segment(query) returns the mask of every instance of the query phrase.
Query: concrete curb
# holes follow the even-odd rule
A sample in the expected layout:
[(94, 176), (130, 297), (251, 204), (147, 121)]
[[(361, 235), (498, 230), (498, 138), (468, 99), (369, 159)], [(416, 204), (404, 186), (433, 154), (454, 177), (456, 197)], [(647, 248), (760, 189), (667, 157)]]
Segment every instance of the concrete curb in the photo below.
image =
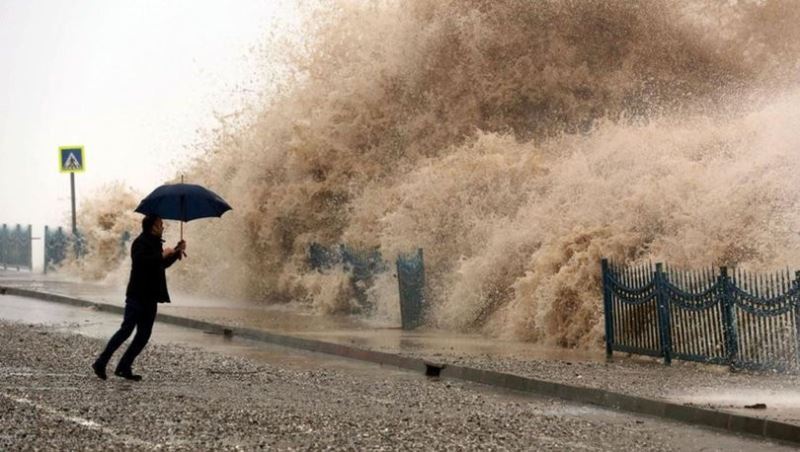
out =
[[(547, 396), (628, 412), (647, 415), (703, 426), (800, 444), (800, 426), (761, 418), (746, 416), (617, 393), (601, 389), (575, 386), (499, 372), (439, 363), (434, 363), (395, 354), (362, 349), (355, 347), (247, 328), (235, 327), (159, 313), (158, 321), (180, 326), (238, 336), (244, 338), (307, 351), (328, 354), (411, 370), (437, 376), (473, 382), (516, 391)], [(104, 312), (123, 313), (124, 307), (32, 290), (0, 286), (0, 295), (11, 295), (32, 298), (82, 307), (90, 307)]]

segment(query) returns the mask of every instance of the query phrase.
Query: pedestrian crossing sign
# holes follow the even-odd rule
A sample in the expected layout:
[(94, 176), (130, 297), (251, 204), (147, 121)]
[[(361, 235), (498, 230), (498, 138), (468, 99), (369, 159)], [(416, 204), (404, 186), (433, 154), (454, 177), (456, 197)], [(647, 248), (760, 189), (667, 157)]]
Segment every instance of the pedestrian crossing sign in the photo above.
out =
[(70, 173), (83, 172), (85, 169), (84, 146), (63, 146), (59, 148), (59, 157), (60, 171), (63, 173)]

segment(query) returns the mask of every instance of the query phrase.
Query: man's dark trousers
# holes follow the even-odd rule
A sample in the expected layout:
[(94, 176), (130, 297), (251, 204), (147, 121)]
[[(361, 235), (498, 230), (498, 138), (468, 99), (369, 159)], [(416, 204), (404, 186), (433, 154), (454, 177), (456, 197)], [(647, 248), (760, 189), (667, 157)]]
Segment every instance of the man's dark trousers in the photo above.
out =
[(128, 298), (126, 302), (123, 321), (121, 327), (110, 339), (105, 349), (98, 358), (98, 363), (105, 367), (113, 354), (130, 336), (136, 327), (136, 333), (131, 343), (117, 365), (117, 370), (126, 371), (131, 370), (133, 362), (145, 347), (150, 337), (157, 312), (157, 302), (144, 302)]

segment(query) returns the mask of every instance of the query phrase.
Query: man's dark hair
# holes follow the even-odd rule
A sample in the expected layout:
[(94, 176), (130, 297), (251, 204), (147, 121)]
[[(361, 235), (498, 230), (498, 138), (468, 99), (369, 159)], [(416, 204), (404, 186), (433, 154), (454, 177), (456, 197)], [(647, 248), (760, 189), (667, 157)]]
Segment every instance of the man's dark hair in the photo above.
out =
[(159, 218), (158, 216), (152, 215), (146, 215), (142, 220), (142, 231), (148, 233), (152, 230), (152, 228), (155, 223)]

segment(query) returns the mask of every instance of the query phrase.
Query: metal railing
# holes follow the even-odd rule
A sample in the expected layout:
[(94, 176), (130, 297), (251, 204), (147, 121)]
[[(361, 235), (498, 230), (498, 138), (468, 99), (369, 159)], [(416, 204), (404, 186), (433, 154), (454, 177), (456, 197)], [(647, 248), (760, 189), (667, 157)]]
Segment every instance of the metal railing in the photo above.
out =
[(56, 229), (52, 229), (45, 225), (44, 242), (44, 261), (43, 272), (46, 273), (51, 269), (59, 264), (66, 258), (69, 240), (70, 239), (61, 226)]
[(3, 224), (0, 230), (0, 264), (5, 270), (9, 267), (15, 267), (19, 271), (21, 268), (32, 269), (32, 229), (31, 225), (24, 227), (18, 224), (12, 228), (5, 224)]
[(673, 358), (677, 359), (727, 365), (736, 368), (800, 371), (800, 273), (779, 272), (769, 275), (755, 275), (740, 271), (729, 272), (727, 268), (686, 271), (665, 268), (662, 264), (627, 267), (617, 266), (604, 259), (602, 269), (607, 357), (616, 351), (662, 357), (667, 365)]
[[(46, 273), (61, 264), (66, 258), (71, 256), (80, 258), (88, 252), (87, 242), (85, 238), (79, 231), (74, 235), (67, 233), (62, 227), (54, 228), (45, 225), (43, 237), (32, 237), (32, 225), (23, 226), (18, 224), (14, 227), (3, 224), (0, 230), (0, 265), (4, 269), (12, 268), (33, 270), (33, 240), (43, 239), (43, 272)], [(129, 232), (125, 231), (120, 237), (119, 242), (122, 249), (126, 247), (131, 237)]]
[(387, 270), (387, 266), (379, 251), (375, 249), (366, 251), (356, 250), (342, 244), (329, 248), (317, 243), (312, 243), (309, 248), (308, 258), (311, 268), (317, 270), (324, 270), (341, 264), (346, 272), (350, 272), (350, 286), (357, 302), (361, 309), (366, 309), (368, 302), (367, 288), (372, 285), (373, 278), (378, 274)]
[[(333, 247), (327, 247), (313, 242), (308, 249), (308, 261), (311, 268), (321, 271), (341, 264), (345, 271), (351, 272), (350, 283), (354, 294), (361, 308), (368, 308), (368, 301), (367, 290), (373, 283), (375, 276), (388, 271), (389, 267), (378, 249), (373, 249), (365, 251), (357, 250), (341, 244)], [(424, 294), (425, 281), (424, 274), (424, 264), (422, 250), (420, 249), (411, 254), (398, 256), (396, 264), (400, 299), (401, 322), (403, 329), (413, 329), (423, 324), (425, 303)]]

